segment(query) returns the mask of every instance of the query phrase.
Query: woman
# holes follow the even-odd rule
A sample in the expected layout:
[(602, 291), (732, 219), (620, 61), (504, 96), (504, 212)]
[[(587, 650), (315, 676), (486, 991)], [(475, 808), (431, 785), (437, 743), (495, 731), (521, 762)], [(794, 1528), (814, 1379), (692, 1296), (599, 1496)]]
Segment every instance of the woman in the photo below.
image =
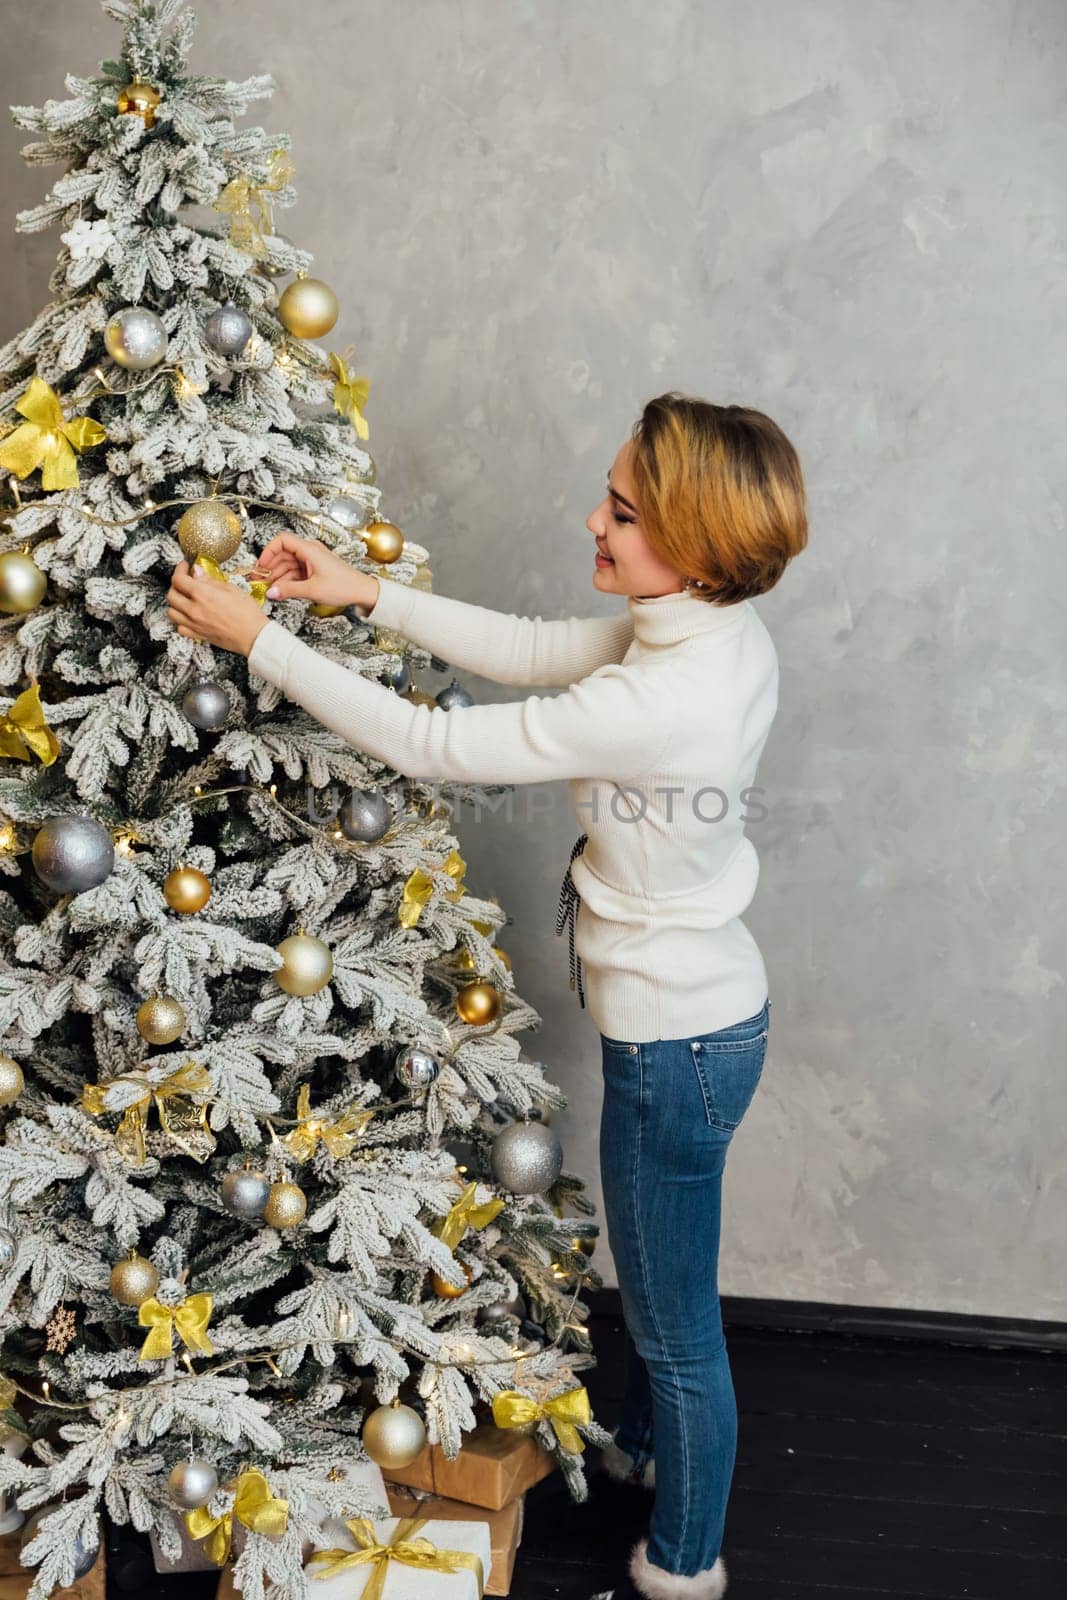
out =
[(796, 452), (779, 428), (763, 413), (669, 393), (650, 402), (614, 459), (604, 498), (585, 524), (596, 540), (594, 588), (626, 598), (626, 610), (614, 616), (547, 621), (507, 615), (355, 571), (322, 544), (283, 533), (266, 545), (259, 566), (272, 577), (270, 598), (348, 605), (457, 666), (506, 683), (560, 687), (562, 694), (449, 712), (416, 704), (315, 651), (234, 587), (207, 580), (181, 562), (172, 580), (168, 614), (181, 634), (248, 655), (249, 667), (350, 743), (414, 778), (508, 784), (567, 778), (583, 826), (561, 893), (560, 923), (581, 897), (571, 936), (572, 978), (600, 1033), (605, 1090), (599, 1140), (606, 1218), (627, 1328), (628, 1378), (622, 1420), (603, 1463), (612, 1479), (651, 1484), (655, 1440), (655, 1500), (648, 1531), (621, 1560), (615, 1599), (720, 1600), (728, 1579), (720, 1551), (736, 1446), (737, 1416), (717, 1289), (721, 1182), (727, 1147), (756, 1090), (766, 1053), (770, 1005), (766, 972), (758, 947), (740, 919), (757, 885), (757, 853), (744, 832), (757, 766), (778, 704), (775, 648), (750, 599), (771, 589), (808, 540), (804, 488)]

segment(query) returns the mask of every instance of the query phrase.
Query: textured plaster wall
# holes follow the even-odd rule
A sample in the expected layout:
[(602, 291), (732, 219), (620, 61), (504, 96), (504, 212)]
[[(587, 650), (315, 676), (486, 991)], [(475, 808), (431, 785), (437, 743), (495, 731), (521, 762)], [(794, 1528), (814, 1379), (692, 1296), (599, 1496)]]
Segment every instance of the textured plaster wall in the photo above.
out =
[[(1067, 15), (1060, 0), (853, 0), (615, 3), (361, 3), (203, 0), (196, 65), (209, 72), (273, 71), (281, 90), (263, 117), (294, 134), (300, 207), (281, 218), (344, 300), (336, 343), (356, 342), (358, 370), (372, 374), (371, 437), (390, 514), (432, 549), (439, 591), (522, 614), (604, 613), (616, 604), (592, 592), (587, 514), (643, 400), (669, 387), (765, 407), (794, 437), (807, 470), (812, 510), (811, 548), (758, 606), (779, 647), (781, 707), (761, 771), (770, 817), (752, 828), (763, 876), (749, 919), (772, 974), (773, 1029), (764, 1082), (728, 1160), (719, 1286), (727, 1293), (1049, 1318), (1067, 1317), (1064, 1247), (1064, 597)], [(524, 1042), (568, 1088), (567, 1161), (597, 1188), (598, 1036), (567, 987), (565, 951), (553, 934), (557, 886), (577, 828), (564, 785), (515, 791), (512, 816), (463, 825), (471, 881), (515, 915), (507, 939), (520, 987), (545, 1020)], [(11, 8), (0, 74), (4, 104), (62, 94), (63, 72), (91, 69), (116, 37), (91, 0), (42, 0)], [(2, 337), (24, 324), (44, 298), (56, 235), (17, 238), (4, 227)], [(4, 217), (38, 197), (48, 173), (21, 169), (14, 129), (3, 138)], [(515, 693), (468, 679), (482, 700)]]

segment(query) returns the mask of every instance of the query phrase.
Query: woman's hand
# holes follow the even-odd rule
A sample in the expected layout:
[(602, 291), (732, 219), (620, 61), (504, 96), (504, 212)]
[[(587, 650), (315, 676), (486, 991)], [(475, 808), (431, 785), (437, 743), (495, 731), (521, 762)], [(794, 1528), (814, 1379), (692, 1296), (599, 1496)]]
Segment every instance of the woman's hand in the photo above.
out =
[(267, 620), (262, 609), (246, 591), (208, 576), (203, 570), (183, 560), (175, 567), (167, 597), (168, 616), (177, 626), (179, 634), (246, 656)]
[(352, 567), (320, 541), (300, 538), (288, 531), (278, 535), (267, 544), (259, 558), (257, 573), (271, 578), (268, 597), (272, 599), (300, 599), (326, 605), (371, 607), (377, 602), (378, 580)]

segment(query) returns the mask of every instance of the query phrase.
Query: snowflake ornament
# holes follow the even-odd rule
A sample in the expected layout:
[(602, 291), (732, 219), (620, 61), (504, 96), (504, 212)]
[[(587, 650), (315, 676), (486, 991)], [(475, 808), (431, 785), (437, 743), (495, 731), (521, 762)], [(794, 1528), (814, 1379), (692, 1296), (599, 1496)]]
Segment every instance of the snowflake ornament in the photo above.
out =
[(68, 231), (60, 235), (61, 240), (67, 245), (73, 260), (78, 261), (88, 258), (102, 259), (115, 241), (115, 237), (108, 219), (102, 218), (91, 222), (79, 217)]

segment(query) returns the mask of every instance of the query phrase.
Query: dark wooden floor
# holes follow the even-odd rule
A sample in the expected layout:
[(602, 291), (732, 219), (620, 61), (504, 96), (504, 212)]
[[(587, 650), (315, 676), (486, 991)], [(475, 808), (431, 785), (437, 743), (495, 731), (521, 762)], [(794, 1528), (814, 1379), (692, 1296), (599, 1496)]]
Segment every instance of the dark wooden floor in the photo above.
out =
[[(740, 1416), (737, 1460), (722, 1551), (729, 1574), (728, 1600), (1005, 1600), (1067, 1600), (1067, 1356), (841, 1334), (746, 1330), (727, 1323), (727, 1338)], [(614, 1563), (645, 1527), (613, 1527), (594, 1493), (585, 1505), (570, 1509), (557, 1474), (532, 1489), (510, 1600), (581, 1600), (610, 1581)], [(614, 1311), (593, 1320), (599, 1366), (584, 1376), (599, 1421), (614, 1426), (621, 1385), (621, 1323)]]

